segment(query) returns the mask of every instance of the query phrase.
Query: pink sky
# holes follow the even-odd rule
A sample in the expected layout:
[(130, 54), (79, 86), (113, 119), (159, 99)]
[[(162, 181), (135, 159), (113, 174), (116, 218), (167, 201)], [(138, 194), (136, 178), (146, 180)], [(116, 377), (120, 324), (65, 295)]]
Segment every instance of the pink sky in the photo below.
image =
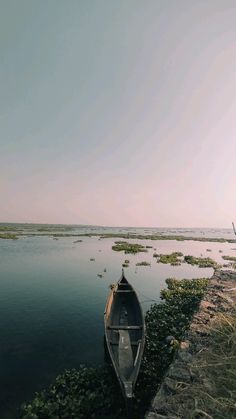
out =
[(15, 9), (6, 3), (0, 16), (2, 61), (0, 75), (2, 89), (0, 107), (0, 222), (68, 223), (124, 226), (213, 227), (230, 227), (232, 220), (236, 220), (236, 124), (236, 2), (231, 0), (185, 1), (144, 1), (96, 2), (92, 6), (84, 2), (51, 2), (43, 6), (24, 0), (21, 4), (15, 1)]

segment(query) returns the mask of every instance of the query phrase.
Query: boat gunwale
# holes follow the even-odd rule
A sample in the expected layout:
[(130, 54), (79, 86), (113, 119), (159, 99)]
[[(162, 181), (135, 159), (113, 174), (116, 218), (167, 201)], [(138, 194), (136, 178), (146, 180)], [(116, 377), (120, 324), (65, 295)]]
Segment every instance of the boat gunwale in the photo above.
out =
[[(134, 389), (137, 379), (139, 372), (143, 354), (145, 342), (145, 325), (143, 313), (142, 308), (140, 303), (136, 292), (133, 287), (128, 281), (125, 277), (123, 269), (122, 271), (122, 275), (120, 279), (112, 289), (108, 296), (105, 308), (104, 314), (104, 318), (105, 338), (107, 347), (113, 367), (119, 383), (123, 394), (126, 400), (129, 398), (133, 398), (134, 394)], [(140, 340), (139, 356), (136, 363), (133, 367), (134, 376), (132, 382), (132, 396), (128, 397), (125, 391), (125, 383), (128, 383), (128, 381), (123, 381), (120, 375), (119, 370), (116, 364), (114, 358), (114, 354), (110, 340), (107, 333), (110, 327), (107, 324), (107, 316), (108, 306), (111, 299), (114, 295), (118, 288), (123, 278), (128, 282), (124, 285), (129, 285), (134, 293), (134, 294), (139, 305), (141, 318), (140, 329), (142, 332), (142, 336)]]

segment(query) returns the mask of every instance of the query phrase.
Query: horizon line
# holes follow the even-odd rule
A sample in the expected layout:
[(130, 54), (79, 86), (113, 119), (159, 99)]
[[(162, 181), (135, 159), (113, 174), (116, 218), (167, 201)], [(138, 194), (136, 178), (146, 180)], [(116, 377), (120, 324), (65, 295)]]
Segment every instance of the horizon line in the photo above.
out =
[[(77, 226), (92, 227), (96, 227), (117, 228), (131, 228), (146, 229), (144, 228), (150, 229), (154, 228), (163, 229), (232, 229), (229, 227), (202, 227), (204, 226), (198, 227), (180, 227), (174, 226), (176, 227), (160, 226), (135, 226), (115, 225), (92, 224), (70, 223), (50, 223), (38, 222), (40, 223), (34, 222), (24, 222), (4, 221), (0, 221), (0, 225), (3, 224), (18, 224), (23, 225), (21, 224), (30, 225), (40, 225), (71, 226)], [(231, 225), (232, 227), (232, 223), (231, 221)]]

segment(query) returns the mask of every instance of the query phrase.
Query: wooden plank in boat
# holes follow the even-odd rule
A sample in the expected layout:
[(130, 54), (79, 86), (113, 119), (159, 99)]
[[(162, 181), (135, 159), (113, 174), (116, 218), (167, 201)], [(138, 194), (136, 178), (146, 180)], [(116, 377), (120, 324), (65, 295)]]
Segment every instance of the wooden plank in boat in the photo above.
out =
[(138, 330), (142, 329), (142, 326), (137, 325), (131, 326), (133, 325), (126, 326), (128, 325), (112, 325), (108, 326), (108, 329), (123, 330)]
[[(141, 341), (131, 341), (131, 346), (138, 346), (140, 342)], [(115, 346), (119, 345), (119, 342), (115, 342), (111, 341), (110, 342), (111, 345), (115, 345)]]
[(117, 290), (114, 292), (119, 293), (132, 293), (135, 291), (133, 290)]

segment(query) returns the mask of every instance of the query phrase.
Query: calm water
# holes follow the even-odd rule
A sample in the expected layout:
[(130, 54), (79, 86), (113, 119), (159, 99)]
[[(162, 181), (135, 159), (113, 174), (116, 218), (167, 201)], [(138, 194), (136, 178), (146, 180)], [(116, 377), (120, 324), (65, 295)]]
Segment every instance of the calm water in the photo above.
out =
[[(212, 275), (212, 269), (201, 269), (185, 264), (179, 267), (157, 264), (153, 256), (154, 248), (161, 253), (168, 253), (172, 251), (181, 251), (186, 254), (209, 256), (222, 263), (220, 249), (227, 255), (236, 255), (236, 245), (225, 243), (205, 243), (190, 241), (185, 242), (136, 240), (142, 244), (154, 246), (147, 253), (132, 255), (111, 251), (115, 239), (82, 238), (83, 243), (74, 243), (76, 238), (62, 238), (55, 240), (49, 237), (24, 237), (16, 241), (0, 240), (0, 369), (1, 373), (0, 392), (0, 419), (17, 418), (17, 408), (24, 401), (31, 398), (35, 392), (50, 384), (56, 376), (66, 368), (78, 367), (82, 363), (97, 365), (103, 363), (103, 312), (110, 284), (117, 281), (121, 274), (121, 266), (125, 259), (130, 259), (130, 267), (126, 269), (127, 278), (138, 292), (144, 311), (150, 306), (150, 298), (158, 300), (160, 289), (164, 287), (166, 277), (187, 278), (194, 278)], [(218, 230), (215, 236), (233, 238), (233, 233)], [(151, 262), (151, 267), (135, 267), (136, 263), (143, 260)], [(107, 271), (101, 279), (96, 275), (103, 272), (106, 267)], [(200, 232), (190, 230), (189, 236)], [(153, 233), (155, 229), (142, 229), (143, 232), (149, 230)], [(177, 235), (183, 233), (179, 230), (175, 230)], [(81, 232), (82, 227), (78, 227), (77, 231)], [(86, 227), (86, 233), (92, 227)], [(139, 234), (142, 230), (135, 229)], [(95, 257), (95, 262), (89, 259)], [(162, 231), (166, 235), (168, 230)], [(98, 231), (104, 232), (103, 228)], [(206, 251), (210, 248), (211, 252)]]

